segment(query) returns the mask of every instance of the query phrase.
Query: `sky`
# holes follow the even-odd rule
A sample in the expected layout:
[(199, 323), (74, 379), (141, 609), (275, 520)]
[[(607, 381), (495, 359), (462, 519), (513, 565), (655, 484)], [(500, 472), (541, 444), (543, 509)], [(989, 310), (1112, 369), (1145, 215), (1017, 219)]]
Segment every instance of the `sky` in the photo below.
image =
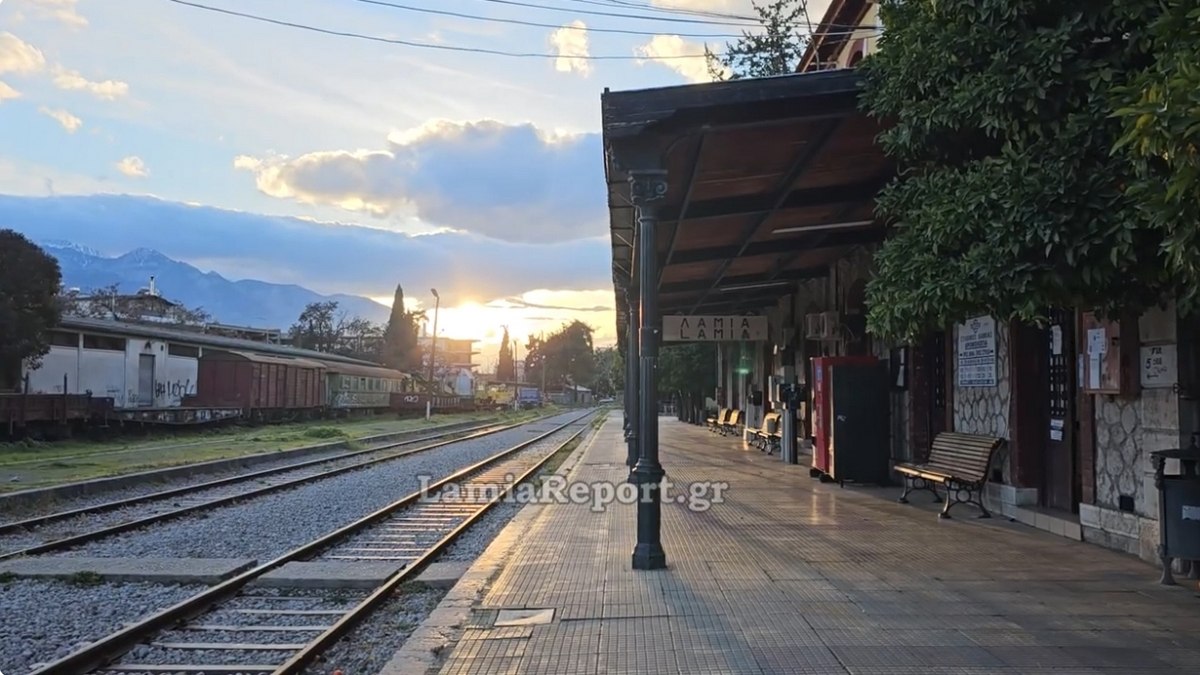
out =
[[(439, 334), (481, 340), (485, 369), (494, 358), (503, 324), (520, 340), (577, 318), (595, 327), (597, 345), (615, 342), (600, 130), (600, 95), (603, 89), (626, 90), (708, 81), (703, 59), (674, 59), (731, 41), (742, 27), (684, 21), (742, 23), (693, 11), (749, 16), (751, 0), (232, 0), (196, 0), (196, 4), (332, 31), (448, 47), (547, 54), (543, 59), (416, 47), (337, 36), (207, 10), (174, 0), (0, 0), (0, 195), (41, 198), (12, 227), (38, 236), (44, 213), (68, 211), (90, 225), (70, 231), (75, 243), (115, 255), (143, 245), (227, 277), (300, 284), (322, 293), (356, 293), (389, 304), (397, 282), (413, 307), (432, 307), (431, 287), (440, 293)], [(828, 3), (818, 0), (809, 4), (814, 22)], [(581, 56), (623, 56), (626, 60), (584, 60)]]

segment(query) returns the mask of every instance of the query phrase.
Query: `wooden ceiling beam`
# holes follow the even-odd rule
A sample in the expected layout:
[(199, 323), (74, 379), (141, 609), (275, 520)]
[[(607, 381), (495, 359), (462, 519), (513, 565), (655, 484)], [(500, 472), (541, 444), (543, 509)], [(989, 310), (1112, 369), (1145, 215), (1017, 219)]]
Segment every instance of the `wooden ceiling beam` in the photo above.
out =
[[(811, 233), (800, 233), (796, 236), (778, 240), (753, 242), (742, 251), (741, 257), (751, 257), (790, 253), (800, 253), (844, 246), (867, 244), (882, 240), (883, 232), (879, 227), (830, 232), (818, 231)], [(677, 265), (721, 261), (738, 253), (738, 247), (731, 246), (676, 251), (671, 261)], [(664, 266), (668, 263), (663, 261)]]
[(665, 207), (661, 212), (661, 222), (691, 221), (738, 216), (756, 216), (777, 211), (807, 208), (832, 207), (849, 202), (859, 204), (872, 200), (883, 186), (876, 178), (868, 181), (845, 185), (838, 185), (790, 191), (780, 203), (778, 209), (772, 208), (779, 198), (773, 194), (762, 194), (697, 201), (686, 207)]

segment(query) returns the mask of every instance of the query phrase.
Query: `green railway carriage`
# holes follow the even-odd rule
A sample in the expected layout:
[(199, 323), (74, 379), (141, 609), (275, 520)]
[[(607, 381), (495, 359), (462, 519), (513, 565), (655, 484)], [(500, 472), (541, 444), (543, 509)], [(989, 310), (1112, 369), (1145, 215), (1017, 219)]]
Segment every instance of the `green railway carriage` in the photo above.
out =
[(390, 408), (391, 393), (412, 391), (413, 386), (411, 377), (403, 372), (384, 367), (343, 363), (327, 362), (326, 381), (327, 408), (331, 411), (382, 410)]

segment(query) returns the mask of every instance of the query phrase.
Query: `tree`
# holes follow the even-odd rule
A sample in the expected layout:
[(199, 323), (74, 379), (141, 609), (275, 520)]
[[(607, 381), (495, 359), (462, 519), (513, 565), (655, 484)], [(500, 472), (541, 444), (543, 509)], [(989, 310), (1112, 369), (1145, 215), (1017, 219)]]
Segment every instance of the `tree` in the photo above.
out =
[(505, 326), (501, 343), (496, 373), (496, 379), (503, 382), (512, 382), (516, 380), (516, 371), (515, 358), (509, 335), (507, 326)]
[(704, 421), (704, 399), (714, 391), (717, 383), (716, 360), (716, 346), (712, 343), (689, 343), (684, 344), (664, 346), (660, 353), (658, 364), (659, 383), (658, 388), (660, 398), (669, 398), (678, 401), (682, 420), (697, 424)]
[(576, 320), (565, 324), (561, 328), (544, 339), (530, 337), (527, 346), (526, 369), (526, 381), (541, 384), (544, 370), (546, 388), (556, 388), (568, 384), (590, 387), (595, 376), (596, 366), (593, 348), (593, 329), (583, 322)]
[(596, 372), (592, 387), (596, 396), (601, 398), (614, 396), (624, 388), (624, 360), (620, 351), (615, 346), (595, 349), (595, 356)]
[(1116, 90), (1117, 115), (1123, 123), (1123, 135), (1116, 146), (1133, 164), (1135, 177), (1129, 187), (1129, 194), (1138, 200), (1151, 225), (1162, 234), (1167, 268), (1179, 283), (1178, 303), (1181, 310), (1189, 312), (1200, 306), (1200, 156), (1200, 51), (1200, 10), (1193, 1), (1166, 0), (1159, 15), (1150, 25), (1146, 36), (1154, 60), (1134, 78), (1130, 85)]
[(1151, 304), (1172, 290), (1160, 250), (1161, 238), (1122, 188), (1134, 178), (1129, 164), (1111, 153), (1122, 126), (1113, 116), (1112, 87), (1127, 84), (1137, 64), (1147, 59), (1145, 40), (1135, 39), (1159, 0), (1122, 0), (1106, 3), (1044, 3), (1025, 0), (885, 0), (880, 4), (885, 31), (878, 52), (862, 62), (865, 86), (861, 104), (871, 115), (895, 123), (879, 137), (884, 150), (899, 166), (902, 174), (877, 199), (878, 214), (893, 223), (893, 233), (875, 257), (877, 273), (868, 286), (868, 328), (884, 338), (912, 339), (924, 332), (981, 313), (1038, 322), (1048, 307), (1085, 307), (1109, 312)]
[(308, 303), (298, 318), (298, 322), (290, 328), (293, 344), (298, 347), (323, 352), (333, 352), (337, 345), (340, 334), (336, 315), (338, 306), (336, 301)]
[(9, 229), (1, 229), (0, 234), (0, 387), (9, 386), (20, 377), (20, 363), (26, 362), (32, 367), (40, 366), (40, 359), (49, 351), (48, 332), (60, 322), (61, 310), (57, 295), (61, 282), (61, 271), (57, 260), (21, 234)]
[(733, 44), (726, 43), (724, 52), (719, 55), (712, 52), (705, 45), (705, 55), (709, 74), (714, 81), (733, 79), (764, 77), (794, 73), (809, 43), (808, 35), (800, 30), (803, 25), (807, 31), (810, 25), (807, 0), (773, 0), (764, 5), (756, 0), (752, 3), (762, 29), (759, 33), (742, 30), (742, 36)]
[(422, 358), (418, 338), (418, 313), (404, 309), (404, 295), (402, 286), (397, 284), (390, 316), (384, 335), (384, 347), (383, 362), (392, 367), (403, 371), (410, 372), (420, 369)]
[(339, 317), (335, 329), (337, 336), (337, 346), (333, 351), (341, 355), (362, 360), (376, 362), (381, 361), (384, 350), (384, 328), (369, 321), (358, 317), (348, 319), (344, 315)]

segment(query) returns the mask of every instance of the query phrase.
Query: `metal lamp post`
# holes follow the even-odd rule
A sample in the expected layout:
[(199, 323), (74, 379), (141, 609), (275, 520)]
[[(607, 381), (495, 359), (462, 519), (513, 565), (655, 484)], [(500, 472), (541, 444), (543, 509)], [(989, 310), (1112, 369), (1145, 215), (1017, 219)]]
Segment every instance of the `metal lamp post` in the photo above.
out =
[(429, 380), (432, 387), (434, 382), (434, 374), (436, 353), (438, 314), (440, 307), (440, 297), (436, 288), (432, 288), (431, 292), (435, 299), (435, 308), (432, 339), (429, 368)]
[(657, 244), (658, 204), (664, 198), (667, 188), (666, 172), (662, 170), (630, 171), (631, 195), (637, 211), (637, 231), (636, 242), (638, 270), (639, 319), (638, 344), (638, 458), (630, 473), (630, 481), (638, 486), (637, 517), (637, 544), (632, 556), (632, 569), (645, 570), (661, 569), (667, 567), (665, 553), (661, 543), (661, 483), (665, 473), (659, 461), (657, 393), (657, 365), (660, 335), (657, 290), (658, 273)]

